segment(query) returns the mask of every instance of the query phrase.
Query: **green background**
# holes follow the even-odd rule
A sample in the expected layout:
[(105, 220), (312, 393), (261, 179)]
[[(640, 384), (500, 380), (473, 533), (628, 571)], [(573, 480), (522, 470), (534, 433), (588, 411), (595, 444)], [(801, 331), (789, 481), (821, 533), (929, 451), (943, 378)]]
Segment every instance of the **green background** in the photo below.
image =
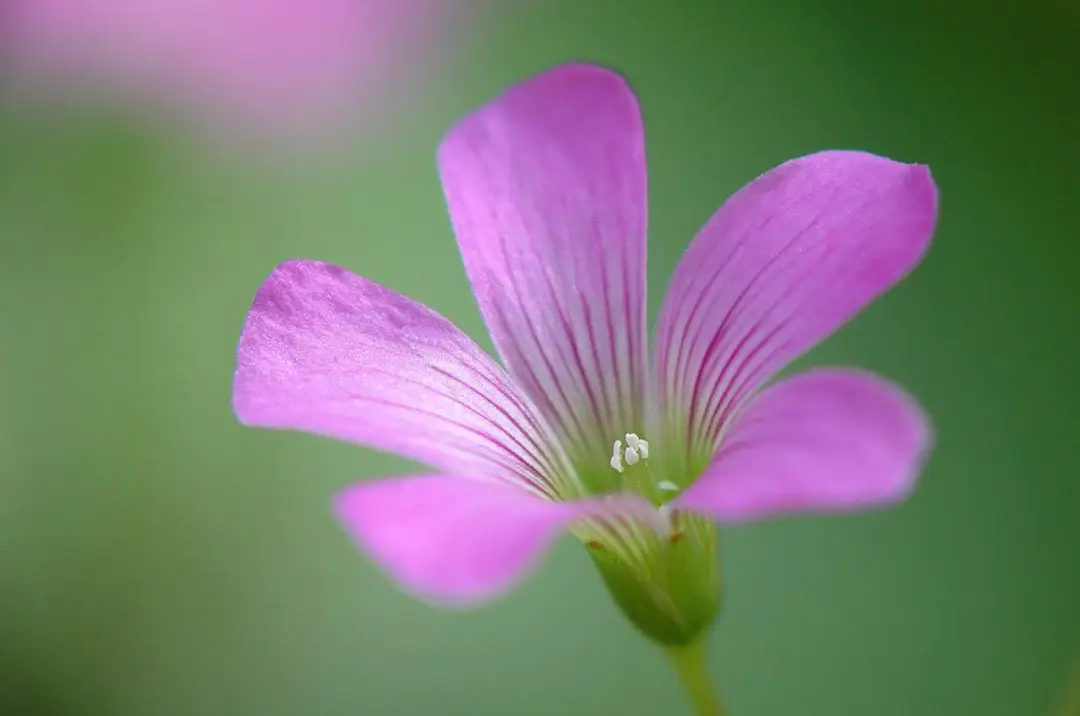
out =
[(437, 611), (405, 598), (349, 542), (327, 511), (331, 494), (351, 481), (408, 471), (403, 460), (312, 437), (240, 428), (229, 406), (235, 342), (253, 292), (275, 263), (294, 256), (334, 261), (434, 306), (490, 347), (457, 256), (432, 160), (436, 143), (453, 121), (516, 81), (565, 60), (586, 58), (628, 74), (645, 108), (650, 166), (650, 271), (652, 308), (684, 246), (726, 195), (786, 158), (826, 148), (858, 148), (931, 166), (941, 190), (941, 218), (933, 249), (914, 275), (802, 363), (860, 364), (900, 381), (924, 401), (936, 424), (938, 446), (914, 499), (895, 511), (839, 518), (797, 519), (723, 530), (721, 546), (727, 588), (725, 613), (711, 636), (712, 670), (734, 716), (1051, 715), (1080, 653), (1080, 481), (1077, 474), (1080, 240), (1080, 11), (1063, 2), (811, 1), (741, 2), (536, 1), (481, 17), (424, 96), (375, 144), (326, 162), (255, 163), (183, 151), (130, 121), (3, 110), (0, 125), (0, 713), (20, 715), (188, 716), (386, 714), (688, 714), (669, 663), (622, 621), (579, 545), (565, 539), (520, 590), (489, 608), (462, 614)]

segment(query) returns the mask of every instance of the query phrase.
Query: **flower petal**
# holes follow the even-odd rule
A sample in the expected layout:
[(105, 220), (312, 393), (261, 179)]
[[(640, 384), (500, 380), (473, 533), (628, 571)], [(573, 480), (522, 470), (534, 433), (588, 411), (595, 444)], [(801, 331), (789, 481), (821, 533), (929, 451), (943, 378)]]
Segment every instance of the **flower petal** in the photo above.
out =
[(725, 437), (713, 463), (690, 488), (675, 500), (676, 505), (725, 522), (741, 522), (794, 512), (854, 511), (898, 501), (910, 494), (930, 443), (930, 424), (918, 405), (898, 388), (874, 376), (854, 370), (819, 369), (782, 381), (753, 400)]
[(389, 479), (357, 485), (342, 492), (336, 500), (336, 512), (355, 539), (405, 589), (424, 600), (446, 605), (466, 605), (490, 600), (507, 591), (533, 567), (559, 532), (575, 521), (615, 507), (619, 500), (635, 500), (627, 495), (612, 501), (563, 502), (546, 501), (511, 486), (454, 476), (428, 475)]
[(728, 200), (699, 233), (675, 270), (656, 331), (658, 383), (663, 393), (665, 419), (674, 422), (674, 435), (690, 442), (692, 471), (710, 458), (726, 421), (744, 400), (768, 378), (830, 334), (908, 273), (924, 255), (935, 224), (937, 209), (936, 188), (927, 168), (853, 151), (827, 151), (790, 161), (754, 180)]
[(645, 285), (646, 179), (643, 129), (637, 101), (622, 77), (598, 67), (576, 64), (560, 67), (518, 85), (453, 128), (440, 147), (438, 161), (449, 210), (469, 278), (495, 342), (510, 371), (566, 441), (576, 462), (605, 476), (612, 441), (622, 433), (640, 431), (646, 358)]
[(294, 429), (360, 443), (403, 455), (443, 470), (460, 471), (531, 486), (538, 491), (553, 494), (552, 481), (566, 473), (565, 461), (543, 420), (488, 355), (446, 319), (418, 303), (338, 267), (319, 262), (295, 261), (280, 265), (261, 287), (249, 313), (239, 344), (233, 399), (235, 412), (243, 423), (260, 427)]

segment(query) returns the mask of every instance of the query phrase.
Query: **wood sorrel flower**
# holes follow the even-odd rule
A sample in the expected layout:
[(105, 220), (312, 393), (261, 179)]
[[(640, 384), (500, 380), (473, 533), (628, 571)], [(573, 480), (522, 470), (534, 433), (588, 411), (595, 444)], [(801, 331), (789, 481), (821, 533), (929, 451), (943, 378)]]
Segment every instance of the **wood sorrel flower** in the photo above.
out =
[(438, 165), (465, 268), (507, 372), (444, 317), (388, 289), (328, 264), (298, 260), (280, 265), (258, 292), (240, 339), (234, 397), (237, 416), (247, 425), (308, 431), (392, 451), (433, 467), (431, 474), (381, 480), (350, 488), (337, 498), (337, 513), (361, 546), (410, 592), (441, 604), (487, 601), (511, 586), (536, 561), (553, 537), (567, 528), (584, 543), (616, 601), (635, 626), (670, 648), (694, 644), (716, 615), (720, 593), (714, 522), (742, 522), (784, 513), (855, 510), (900, 500), (910, 492), (929, 442), (929, 427), (919, 407), (900, 390), (869, 374), (847, 369), (819, 369), (763, 387), (781, 368), (823, 339), (908, 273), (925, 252), (936, 221), (936, 190), (927, 169), (853, 151), (827, 151), (787, 162), (753, 181), (729, 199), (703, 228), (676, 269), (659, 318), (650, 362), (646, 323), (646, 174), (643, 127), (636, 99), (622, 78), (601, 68), (576, 63), (552, 70), (513, 88), (454, 127), (438, 150)]
[(314, 122), (322, 130), (332, 121), (337, 126), (342, 114), (364, 120), (388, 104), (390, 90), (425, 62), (428, 47), (443, 40), (443, 32), (463, 10), (458, 0), (6, 0), (0, 10), (0, 62), (14, 66), (15, 74), (43, 80), (115, 90), (141, 100), (148, 99), (197, 118), (249, 133), (256, 129), (278, 132)]

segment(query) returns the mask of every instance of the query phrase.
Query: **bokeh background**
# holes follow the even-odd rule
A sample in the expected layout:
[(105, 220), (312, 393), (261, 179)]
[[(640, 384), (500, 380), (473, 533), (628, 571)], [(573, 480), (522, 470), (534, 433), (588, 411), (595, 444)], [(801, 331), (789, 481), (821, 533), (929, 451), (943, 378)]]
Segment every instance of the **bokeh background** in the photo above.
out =
[(628, 74), (644, 105), (650, 163), (652, 308), (683, 248), (725, 195), (784, 159), (826, 148), (857, 148), (931, 165), (941, 191), (941, 220), (933, 248), (918, 272), (801, 363), (860, 364), (898, 380), (921, 398), (936, 422), (938, 446), (915, 498), (899, 509), (862, 516), (788, 520), (722, 531), (726, 609), (710, 640), (713, 671), (733, 715), (930, 716), (1053, 714), (1080, 656), (1080, 476), (1078, 470), (1080, 329), (1080, 11), (1071, 1), (771, 0), (742, 1), (532, 0), (474, 11), (438, 53), (392, 122), (317, 148), (222, 151), (222, 139), (201, 138), (121, 104), (26, 101), (24, 77), (6, 87), (0, 119), (0, 714), (15, 716), (312, 716), (344, 714), (688, 714), (667, 661), (622, 621), (578, 544), (564, 539), (523, 589), (485, 610), (444, 614), (403, 597), (349, 541), (327, 512), (331, 493), (354, 480), (406, 472), (410, 466), (396, 458), (308, 436), (243, 429), (229, 410), (235, 342), (254, 290), (277, 262), (296, 256), (334, 261), (437, 308), (490, 347), (457, 257), (433, 163), (435, 145), (452, 122), (514, 82), (562, 61), (586, 58)]

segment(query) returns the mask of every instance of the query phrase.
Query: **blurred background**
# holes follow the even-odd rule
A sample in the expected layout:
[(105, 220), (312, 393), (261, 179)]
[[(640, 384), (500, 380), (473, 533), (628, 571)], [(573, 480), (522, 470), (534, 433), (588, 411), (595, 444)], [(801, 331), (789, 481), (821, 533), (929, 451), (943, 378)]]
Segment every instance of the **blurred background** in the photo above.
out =
[(568, 59), (592, 60), (627, 74), (644, 105), (650, 164), (650, 270), (653, 310), (682, 249), (725, 197), (756, 175), (789, 158), (826, 148), (857, 148), (931, 166), (941, 190), (941, 220), (932, 251), (914, 275), (800, 364), (860, 364), (904, 384), (924, 402), (936, 423), (938, 446), (915, 498), (897, 510), (861, 516), (790, 520), (723, 530), (726, 611), (710, 638), (712, 669), (733, 715), (1054, 715), (1080, 657), (1080, 476), (1078, 470), (1080, 314), (1080, 10), (1068, 0), (743, 1), (539, 0), (517, 3), (434, 3), (388, 21), (369, 0), (359, 15), (343, 1), (282, 2), (279, 16), (253, 21), (200, 16), (189, 28), (175, 9), (140, 17), (131, 2), (5, 0), (0, 15), (0, 714), (16, 716), (688, 714), (670, 665), (622, 620), (578, 544), (564, 539), (524, 587), (490, 608), (464, 614), (440, 612), (405, 598), (350, 542), (328, 512), (330, 495), (351, 481), (406, 472), (404, 460), (308, 436), (243, 429), (230, 412), (235, 342), (255, 289), (278, 261), (299, 257), (333, 261), (431, 305), (490, 348), (457, 256), (434, 166), (434, 148), (450, 124), (516, 81)]

